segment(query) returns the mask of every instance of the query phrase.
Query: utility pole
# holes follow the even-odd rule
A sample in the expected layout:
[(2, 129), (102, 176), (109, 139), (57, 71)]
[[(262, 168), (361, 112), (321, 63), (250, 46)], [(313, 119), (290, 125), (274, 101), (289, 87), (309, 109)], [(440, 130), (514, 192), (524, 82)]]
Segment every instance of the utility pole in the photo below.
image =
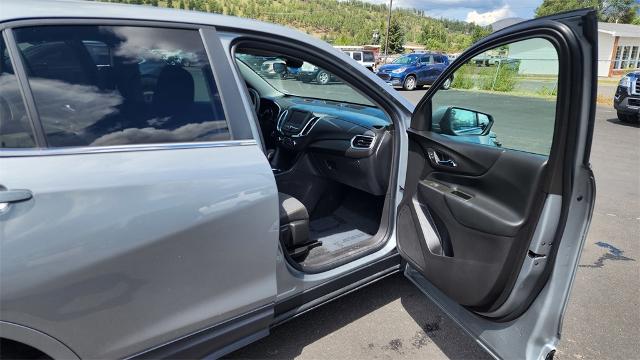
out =
[(389, 35), (389, 31), (391, 22), (392, 10), (392, 6), (393, 0), (390, 0), (388, 17), (387, 21), (387, 25), (385, 41), (385, 47), (384, 56), (385, 56), (384, 61), (385, 65), (387, 62), (388, 55)]

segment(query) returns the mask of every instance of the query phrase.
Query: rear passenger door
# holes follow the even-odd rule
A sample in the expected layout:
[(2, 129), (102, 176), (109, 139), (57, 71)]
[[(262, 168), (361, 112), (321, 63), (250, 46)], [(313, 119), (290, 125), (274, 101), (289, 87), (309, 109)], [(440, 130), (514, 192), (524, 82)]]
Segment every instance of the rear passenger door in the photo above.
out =
[(37, 25), (17, 22), (4, 31), (0, 75), (0, 133), (0, 320), (16, 323), (49, 334), (74, 350), (82, 358), (120, 358), (143, 353), (149, 357), (200, 357), (220, 349), (219, 355), (237, 346), (236, 340), (268, 334), (276, 290), (277, 218), (277, 191), (272, 171), (253, 135), (234, 80), (214, 29), (140, 23), (63, 25), (62, 21), (37, 21)]
[(445, 70), (446, 66), (446, 62), (445, 56), (441, 55), (435, 55), (434, 58), (434, 63), (435, 61), (434, 68), (434, 80)]
[(431, 55), (424, 55), (420, 57), (419, 64), (417, 72), (418, 72), (418, 84), (423, 85), (428, 83), (432, 80), (433, 76), (432, 72), (433, 58)]

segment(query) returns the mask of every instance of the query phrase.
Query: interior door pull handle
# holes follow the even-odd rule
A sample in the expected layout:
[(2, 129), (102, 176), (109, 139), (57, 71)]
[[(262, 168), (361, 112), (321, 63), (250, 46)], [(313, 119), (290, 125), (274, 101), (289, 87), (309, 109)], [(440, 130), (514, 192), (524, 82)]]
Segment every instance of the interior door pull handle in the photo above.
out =
[(455, 162), (451, 159), (443, 159), (439, 156), (438, 152), (430, 148), (427, 151), (428, 156), (431, 162), (435, 164), (440, 166), (451, 167), (457, 167), (457, 163)]
[(452, 160), (438, 160), (437, 163), (438, 165), (450, 167), (457, 167), (457, 164)]
[(17, 190), (12, 190), (0, 191), (0, 203), (10, 203), (24, 201), (31, 199), (33, 196), (31, 191), (22, 189), (15, 189)]

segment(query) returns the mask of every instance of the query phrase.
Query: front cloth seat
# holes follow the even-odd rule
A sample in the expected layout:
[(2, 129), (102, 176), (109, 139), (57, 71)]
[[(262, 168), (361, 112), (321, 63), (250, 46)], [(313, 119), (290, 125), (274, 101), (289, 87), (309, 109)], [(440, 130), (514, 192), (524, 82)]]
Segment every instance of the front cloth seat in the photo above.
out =
[(280, 229), (280, 239), (287, 249), (293, 250), (309, 243), (309, 215), (307, 209), (300, 201), (293, 197), (283, 193), (279, 193), (279, 207)]

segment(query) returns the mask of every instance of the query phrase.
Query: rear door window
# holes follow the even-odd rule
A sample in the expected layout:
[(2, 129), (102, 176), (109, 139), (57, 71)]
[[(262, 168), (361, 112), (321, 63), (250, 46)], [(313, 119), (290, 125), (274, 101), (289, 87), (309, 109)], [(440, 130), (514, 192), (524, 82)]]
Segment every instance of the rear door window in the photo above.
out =
[(363, 60), (362, 59), (362, 53), (358, 52), (354, 52), (353, 55), (354, 60), (359, 61)]
[(10, 58), (1, 33), (0, 33), (0, 136), (0, 148), (28, 148), (35, 147), (35, 141), (31, 126), (30, 120), (27, 115), (22, 96), (19, 87), (18, 81), (14, 73)]
[(23, 59), (34, 98), (49, 146), (54, 147), (81, 146), (95, 146), (228, 140), (230, 136), (220, 98), (199, 32), (195, 30), (117, 26), (44, 26), (14, 29), (14, 33)]

